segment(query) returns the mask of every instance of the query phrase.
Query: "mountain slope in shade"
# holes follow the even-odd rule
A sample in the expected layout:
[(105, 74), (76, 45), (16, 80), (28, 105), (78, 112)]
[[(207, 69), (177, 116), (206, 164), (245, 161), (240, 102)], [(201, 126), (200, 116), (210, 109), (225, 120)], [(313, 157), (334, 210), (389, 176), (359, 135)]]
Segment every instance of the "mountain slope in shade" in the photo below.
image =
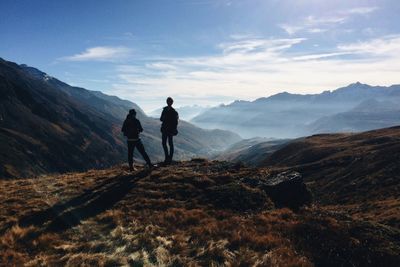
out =
[[(134, 103), (111, 96), (68, 85), (34, 68), (24, 65), (20, 65), (0, 59), (0, 163), (0, 177), (7, 177), (26, 176), (43, 173), (54, 172), (61, 172), (109, 166), (124, 161), (126, 157), (126, 146), (125, 141), (120, 132), (122, 122), (130, 108), (138, 109), (138, 116), (142, 123), (145, 130), (142, 137), (149, 155), (154, 161), (161, 160), (163, 156), (160, 137), (160, 124), (158, 120), (147, 117), (140, 108)], [(180, 134), (176, 137), (176, 159), (189, 158), (195, 156), (207, 156), (241, 139), (238, 135), (227, 131), (213, 130), (204, 130), (182, 121), (179, 127)]]
[(363, 220), (352, 219), (340, 210), (332, 212), (318, 206), (308, 207), (295, 212), (287, 208), (275, 208), (270, 199), (254, 183), (244, 183), (270, 177), (270, 170), (266, 168), (254, 169), (224, 162), (215, 162), (196, 160), (154, 170), (148, 173), (141, 168), (135, 173), (127, 173), (121, 167), (55, 176), (43, 176), (35, 179), (7, 180), (0, 181), (0, 202), (4, 204), (0, 210), (0, 260), (4, 265), (55, 266), (308, 266), (397, 266), (400, 259), (400, 231), (395, 228)]
[[(312, 94), (308, 95), (292, 94), (286, 92), (277, 94), (266, 98), (260, 98), (253, 101), (236, 101), (231, 104), (212, 108), (192, 119), (192, 122), (202, 127), (215, 127), (223, 129), (230, 129), (240, 134), (247, 139), (256, 136), (260, 136), (280, 138), (294, 138), (315, 133), (315, 130), (320, 130), (313, 123), (325, 117), (333, 116), (337, 114), (349, 111), (353, 109), (364, 101), (371, 99), (379, 101), (385, 101), (400, 102), (400, 85), (394, 85), (389, 87), (377, 86), (371, 86), (357, 82), (348, 86), (332, 91), (326, 91), (320, 94)], [(381, 113), (378, 117), (383, 120), (378, 123), (367, 123), (366, 113), (360, 114), (361, 118), (357, 118), (357, 113), (353, 113), (354, 119), (349, 121), (351, 129), (355, 131), (360, 131), (372, 129), (376, 127), (386, 127), (393, 126), (391, 118), (381, 117), (386, 114)], [(362, 124), (357, 123), (365, 121), (366, 125)], [(372, 113), (371, 116), (377, 116)]]
[(116, 126), (104, 119), (105, 115), (88, 106), (84, 106), (80, 102), (61, 91), (55, 89), (44, 81), (35, 77), (16, 64), (0, 60), (0, 89), (1, 93), (0, 110), (1, 115), (0, 128), (1, 149), (0, 156), (1, 161), (0, 172), (1, 177), (8, 176), (29, 175), (47, 172), (66, 171), (73, 169), (80, 170), (107, 166), (119, 162), (123, 147), (122, 139), (118, 137)]
[(252, 166), (267, 167), (273, 171), (298, 171), (303, 174), (304, 180), (314, 194), (315, 200), (326, 207), (330, 207), (334, 210), (340, 209), (346, 211), (355, 218), (362, 218), (400, 228), (400, 126), (359, 133), (322, 134), (290, 140), (277, 145), (272, 141), (262, 141), (249, 144), (247, 140), (243, 140), (219, 155), (217, 159), (228, 159), (234, 162), (240, 162)]
[(317, 135), (304, 138), (292, 142), (267, 157), (260, 165), (267, 166), (276, 170), (293, 170), (300, 171), (304, 176), (305, 181), (313, 191), (317, 201), (326, 205), (332, 205), (343, 204), (342, 208), (354, 215), (375, 220), (393, 226), (400, 227), (400, 126), (354, 134), (331, 134)]
[(126, 100), (123, 100), (115, 96), (110, 96), (102, 93), (98, 91), (91, 91), (83, 88), (71, 86), (55, 78), (50, 76), (43, 72), (35, 68), (28, 66), (24, 64), (19, 65), (23, 71), (23, 72), (40, 81), (44, 82), (53, 89), (57, 89), (64, 92), (69, 96), (76, 100), (103, 113), (110, 118), (115, 120), (115, 117), (119, 121), (125, 118), (126, 114), (126, 111), (133, 108), (137, 111), (139, 115), (144, 115), (143, 110), (136, 104)]

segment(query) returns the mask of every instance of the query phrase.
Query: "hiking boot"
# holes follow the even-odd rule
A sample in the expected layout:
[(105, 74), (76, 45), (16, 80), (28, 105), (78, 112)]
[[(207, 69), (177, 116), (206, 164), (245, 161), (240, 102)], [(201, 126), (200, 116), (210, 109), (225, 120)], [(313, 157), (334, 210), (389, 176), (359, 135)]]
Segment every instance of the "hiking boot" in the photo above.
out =
[(150, 170), (154, 168), (154, 165), (151, 163), (149, 163), (145, 165), (145, 169), (149, 169)]
[(137, 171), (136, 167), (132, 166), (129, 166), (129, 170), (130, 172)]

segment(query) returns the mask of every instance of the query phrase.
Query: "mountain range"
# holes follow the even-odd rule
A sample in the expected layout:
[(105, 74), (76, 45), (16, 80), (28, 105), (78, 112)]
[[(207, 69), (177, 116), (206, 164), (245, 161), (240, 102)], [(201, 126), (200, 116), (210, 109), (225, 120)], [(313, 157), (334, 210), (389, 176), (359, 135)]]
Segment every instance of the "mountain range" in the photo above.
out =
[[(21, 177), (53, 172), (63, 172), (105, 167), (125, 161), (126, 155), (126, 146), (124, 138), (120, 132), (121, 124), (129, 109), (134, 108), (138, 111), (138, 117), (141, 121), (144, 129), (142, 137), (146, 149), (153, 161), (161, 160), (163, 156), (160, 137), (160, 124), (159, 120), (148, 117), (137, 104), (98, 92), (71, 86), (35, 68), (0, 59), (0, 163), (0, 177)], [(182, 120), (179, 126), (179, 134), (176, 139), (176, 158), (181, 159), (209, 155), (230, 145), (240, 140), (239, 136), (231, 132), (222, 130), (204, 130)]]
[(195, 117), (191, 121), (201, 127), (210, 128), (231, 129), (247, 139), (258, 136), (281, 138), (293, 138), (318, 133), (351, 132), (357, 132), (393, 126), (400, 124), (400, 109), (397, 104), (400, 100), (400, 85), (393, 85), (388, 87), (380, 86), (372, 86), (358, 82), (333, 91), (326, 91), (320, 94), (303, 95), (299, 94), (281, 93), (265, 98), (260, 98), (253, 101), (236, 101), (228, 105), (222, 105), (210, 109)]

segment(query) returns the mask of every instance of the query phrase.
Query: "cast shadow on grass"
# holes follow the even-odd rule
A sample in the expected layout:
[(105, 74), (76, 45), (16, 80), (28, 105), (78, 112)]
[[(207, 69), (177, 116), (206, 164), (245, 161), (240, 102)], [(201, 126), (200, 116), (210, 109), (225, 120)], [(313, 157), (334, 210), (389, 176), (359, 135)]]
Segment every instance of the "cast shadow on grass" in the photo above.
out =
[(44, 210), (33, 213), (20, 219), (19, 222), (20, 226), (26, 227), (32, 225), (40, 227), (44, 224), (48, 224), (47, 225), (43, 232), (58, 232), (66, 230), (80, 224), (81, 221), (95, 216), (112, 207), (131, 191), (135, 186), (138, 180), (145, 177), (149, 174), (149, 171), (144, 170), (132, 175), (122, 175), (109, 179), (94, 187), (88, 190), (84, 193), (65, 202), (58, 203)]

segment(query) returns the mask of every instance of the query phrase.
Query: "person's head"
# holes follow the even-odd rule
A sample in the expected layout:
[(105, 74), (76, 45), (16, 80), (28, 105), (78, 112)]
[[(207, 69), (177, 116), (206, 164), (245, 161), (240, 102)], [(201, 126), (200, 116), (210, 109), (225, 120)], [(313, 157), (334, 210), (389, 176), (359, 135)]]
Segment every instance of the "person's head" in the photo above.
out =
[(166, 102), (168, 106), (172, 106), (173, 102), (173, 99), (170, 97), (168, 97), (166, 101)]
[(134, 109), (130, 109), (129, 111), (129, 115), (133, 117), (137, 116), (136, 115), (136, 110)]

